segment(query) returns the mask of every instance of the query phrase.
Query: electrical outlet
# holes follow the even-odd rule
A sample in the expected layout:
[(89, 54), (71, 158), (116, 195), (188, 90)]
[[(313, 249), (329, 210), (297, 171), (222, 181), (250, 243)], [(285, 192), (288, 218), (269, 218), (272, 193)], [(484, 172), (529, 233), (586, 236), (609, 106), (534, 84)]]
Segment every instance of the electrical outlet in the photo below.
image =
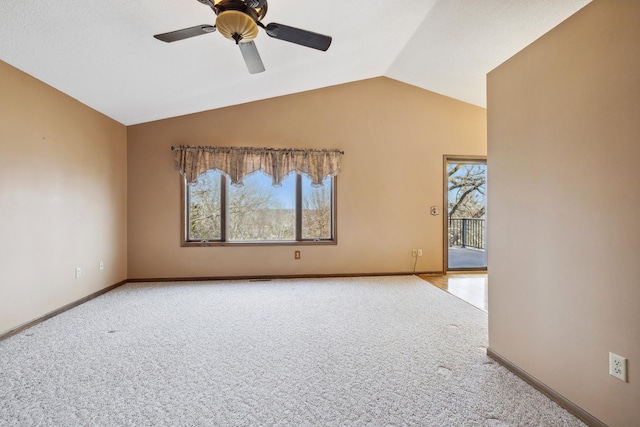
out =
[(418, 250), (416, 249), (412, 249), (411, 254), (412, 257), (417, 257), (418, 255)]
[(76, 269), (75, 276), (76, 278), (80, 278), (81, 276), (81, 267), (77, 267)]
[(616, 354), (609, 352), (609, 374), (627, 383), (627, 359), (623, 357)]
[(102, 271), (104, 270), (104, 263), (105, 262), (101, 261), (99, 263), (99, 270)]
[(423, 255), (422, 249), (418, 249), (417, 251), (417, 255), (418, 257), (422, 257)]
[(294, 259), (296, 260), (300, 260), (301, 258), (301, 251), (295, 251), (294, 254)]

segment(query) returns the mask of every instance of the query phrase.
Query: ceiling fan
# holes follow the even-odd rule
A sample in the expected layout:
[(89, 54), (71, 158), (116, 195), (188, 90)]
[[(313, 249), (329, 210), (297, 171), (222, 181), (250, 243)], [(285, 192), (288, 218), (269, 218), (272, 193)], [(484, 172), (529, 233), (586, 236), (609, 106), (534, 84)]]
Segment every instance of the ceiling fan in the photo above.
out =
[(267, 0), (198, 0), (199, 2), (211, 7), (217, 17), (214, 25), (205, 24), (166, 33), (154, 35), (156, 39), (166, 42), (172, 42), (217, 31), (227, 38), (235, 41), (239, 47), (248, 69), (251, 74), (263, 72), (265, 69), (254, 41), (258, 34), (258, 27), (263, 28), (270, 37), (294, 43), (319, 50), (326, 51), (332, 42), (332, 37), (276, 23), (265, 25), (261, 22), (267, 12), (268, 7)]

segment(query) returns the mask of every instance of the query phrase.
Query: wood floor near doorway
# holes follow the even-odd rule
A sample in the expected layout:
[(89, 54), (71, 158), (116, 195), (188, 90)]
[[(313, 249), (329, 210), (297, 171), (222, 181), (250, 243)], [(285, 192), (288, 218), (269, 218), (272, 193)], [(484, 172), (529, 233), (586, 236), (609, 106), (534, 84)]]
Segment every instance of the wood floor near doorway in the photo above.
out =
[(450, 274), (437, 276), (424, 275), (419, 275), (420, 278), (443, 290), (448, 292), (458, 297), (472, 305), (484, 311), (488, 311), (488, 274), (484, 273), (467, 273), (463, 274), (451, 273)]

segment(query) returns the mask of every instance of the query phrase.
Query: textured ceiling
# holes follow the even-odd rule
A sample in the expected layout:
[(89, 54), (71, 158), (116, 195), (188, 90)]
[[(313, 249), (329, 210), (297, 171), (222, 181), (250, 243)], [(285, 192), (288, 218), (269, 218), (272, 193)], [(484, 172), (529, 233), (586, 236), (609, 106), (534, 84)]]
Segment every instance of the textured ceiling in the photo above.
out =
[(271, 0), (264, 23), (276, 22), (333, 36), (333, 43), (326, 53), (274, 39), (262, 32), (255, 41), (267, 71), (253, 76), (248, 73), (237, 46), (215, 33), (167, 44), (154, 39), (152, 35), (201, 24), (214, 24), (215, 16), (211, 9), (195, 0), (119, 0), (84, 2), (69, 0), (33, 3), (22, 0), (2, 0), (0, 7), (0, 59), (20, 69), (125, 125), (130, 125), (380, 76), (385, 76), (481, 106), (485, 106), (485, 75), (491, 70), (587, 4), (589, 0), (411, 0), (352, 2), (333, 0), (306, 2), (291, 0)]

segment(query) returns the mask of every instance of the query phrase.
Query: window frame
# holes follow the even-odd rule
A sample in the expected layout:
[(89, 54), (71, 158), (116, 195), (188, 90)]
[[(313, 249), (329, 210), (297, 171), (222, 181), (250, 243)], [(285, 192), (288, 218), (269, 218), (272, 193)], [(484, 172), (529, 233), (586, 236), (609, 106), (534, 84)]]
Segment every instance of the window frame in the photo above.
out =
[(228, 246), (286, 246), (337, 245), (337, 176), (331, 177), (331, 230), (332, 234), (331, 238), (318, 240), (310, 239), (302, 239), (302, 214), (303, 210), (302, 191), (302, 174), (296, 172), (295, 200), (295, 240), (274, 240), (252, 241), (225, 241), (227, 233), (227, 193), (230, 179), (221, 172), (221, 240), (188, 240), (189, 202), (188, 183), (186, 177), (180, 176), (181, 190), (181, 247), (205, 247)]

